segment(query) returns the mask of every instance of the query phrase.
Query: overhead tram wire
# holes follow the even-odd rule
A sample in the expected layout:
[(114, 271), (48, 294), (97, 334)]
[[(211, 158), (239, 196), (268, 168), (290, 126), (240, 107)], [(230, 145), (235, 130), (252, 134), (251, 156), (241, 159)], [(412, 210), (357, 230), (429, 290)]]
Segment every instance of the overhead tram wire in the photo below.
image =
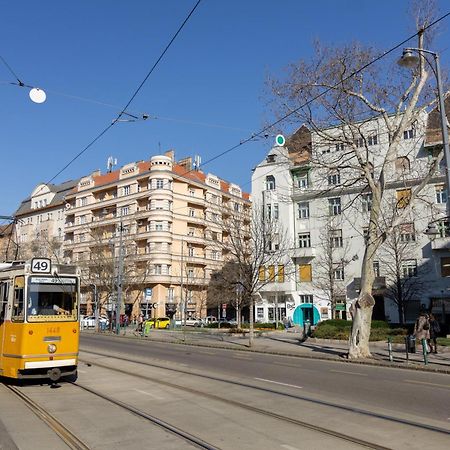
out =
[[(267, 131), (271, 130), (273, 127), (312, 103), (337, 87), (349, 79), (365, 70), (370, 66), (396, 50), (419, 34), (419, 32), (423, 32), (439, 23), (441, 21), (450, 16), (450, 11), (436, 20), (389, 49), (373, 59), (357, 70), (351, 73), (346, 77), (334, 85), (326, 89), (312, 98), (275, 121), (249, 136), (233, 146), (223, 151), (202, 163), (202, 167), (216, 160), (253, 140), (257, 137), (262, 135)], [(180, 179), (194, 170), (193, 168), (180, 175), (174, 177), (174, 179)]]
[(111, 129), (124, 114), (127, 114), (126, 110), (135, 98), (142, 88), (150, 76), (159, 64), (163, 58), (194, 12), (200, 4), (201, 0), (198, 0), (177, 30), (156, 61), (145, 77), (126, 104), (125, 106), (113, 121), (105, 128), (87, 145), (77, 154), (61, 169), (51, 178), (45, 184), (49, 184), (63, 172), (75, 161), (81, 156), (95, 143)]
[[(418, 31), (405, 39), (393, 47), (378, 56), (334, 85), (326, 89), (314, 97), (270, 124), (264, 127), (260, 130), (231, 147), (223, 151), (202, 163), (202, 167), (214, 161), (255, 139), (255, 137), (261, 135), (286, 119), (312, 103), (334, 89), (347, 80), (363, 71), (386, 56), (393, 52), (418, 35)], [(49, 180), (49, 182), (53, 181), (60, 173), (68, 167), (86, 151), (102, 136), (126, 113), (126, 109), (131, 103), (143, 85), (168, 49), (187, 21), (193, 13), (199, 4), (201, 0), (198, 0), (196, 4), (186, 18), (164, 50), (162, 54), (133, 95), (126, 105), (119, 114), (117, 118), (87, 146), (80, 152), (56, 175)], [(450, 11), (419, 31), (423, 32), (439, 23), (450, 15)], [(175, 179), (179, 179), (195, 170), (191, 169), (184, 173), (175, 177)]]

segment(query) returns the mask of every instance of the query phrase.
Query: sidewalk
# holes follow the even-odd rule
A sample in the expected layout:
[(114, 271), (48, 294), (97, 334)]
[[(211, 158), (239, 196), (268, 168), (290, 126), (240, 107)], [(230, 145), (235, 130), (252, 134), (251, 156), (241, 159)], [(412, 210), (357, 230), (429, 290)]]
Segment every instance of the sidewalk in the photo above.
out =
[(223, 331), (215, 329), (196, 329), (188, 328), (184, 331), (180, 329), (176, 330), (151, 330), (145, 337), (136, 332), (134, 327), (130, 326), (126, 330), (121, 329), (121, 336), (131, 338), (159, 342), (167, 342), (188, 345), (222, 348), (244, 351), (249, 351), (337, 361), (352, 363), (382, 366), (398, 367), (419, 370), (432, 371), (450, 374), (450, 347), (438, 346), (438, 354), (427, 354), (429, 364), (425, 365), (421, 346), (416, 348), (417, 353), (409, 353), (407, 358), (404, 344), (392, 344), (391, 361), (387, 342), (370, 342), (370, 348), (373, 358), (353, 360), (345, 359), (349, 344), (345, 341), (318, 339), (311, 338), (303, 342), (300, 335), (296, 333), (283, 331), (271, 331), (255, 334), (254, 342), (252, 348), (248, 347), (249, 340), (247, 335), (235, 333), (231, 334), (228, 329)]

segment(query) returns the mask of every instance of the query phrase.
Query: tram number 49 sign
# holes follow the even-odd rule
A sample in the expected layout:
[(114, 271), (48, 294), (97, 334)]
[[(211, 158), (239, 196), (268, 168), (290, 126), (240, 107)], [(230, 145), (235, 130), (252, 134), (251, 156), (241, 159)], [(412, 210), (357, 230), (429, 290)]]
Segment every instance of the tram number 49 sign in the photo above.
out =
[(51, 260), (46, 258), (33, 258), (31, 262), (31, 271), (35, 273), (51, 273)]

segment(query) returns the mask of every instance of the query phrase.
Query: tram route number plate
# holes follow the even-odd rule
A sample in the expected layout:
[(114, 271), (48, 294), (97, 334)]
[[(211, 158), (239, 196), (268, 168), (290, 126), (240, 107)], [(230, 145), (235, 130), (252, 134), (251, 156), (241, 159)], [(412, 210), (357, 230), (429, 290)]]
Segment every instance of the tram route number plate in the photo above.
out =
[(51, 273), (51, 260), (46, 258), (33, 258), (31, 262), (31, 271), (34, 273)]

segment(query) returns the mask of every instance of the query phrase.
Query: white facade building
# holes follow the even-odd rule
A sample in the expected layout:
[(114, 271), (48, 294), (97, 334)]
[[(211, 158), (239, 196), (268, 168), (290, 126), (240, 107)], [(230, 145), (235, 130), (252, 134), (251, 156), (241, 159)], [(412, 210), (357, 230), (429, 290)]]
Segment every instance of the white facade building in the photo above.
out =
[[(372, 196), (364, 190), (360, 168), (347, 159), (346, 145), (329, 138), (347, 133), (341, 128), (326, 130), (328, 138), (324, 138), (324, 133), (310, 133), (306, 127), (301, 127), (283, 147), (275, 146), (268, 153), (267, 158), (255, 168), (252, 177), (252, 196), (255, 207), (278, 209), (277, 217), (272, 216), (289, 235), (291, 245), (285, 250), (290, 262), (284, 283), (270, 282), (261, 289), (262, 301), (256, 305), (255, 318), (259, 321), (272, 321), (287, 316), (296, 324), (303, 325), (307, 319), (313, 324), (330, 318), (349, 318), (349, 306), (359, 295), (361, 268)], [(423, 306), (432, 311), (442, 323), (450, 323), (450, 237), (446, 211), (447, 195), (442, 165), (410, 208), (406, 208), (411, 192), (423, 179), (433, 158), (433, 152), (442, 147), (441, 143), (433, 141), (433, 113), (429, 115), (424, 113), (404, 134), (396, 155), (385, 170), (388, 178), (383, 209), (384, 217), (390, 217), (390, 208), (408, 211), (378, 253), (374, 265), (376, 277), (373, 293), (376, 301), (372, 318), (398, 323), (402, 314), (406, 322), (414, 321)], [(382, 121), (375, 119), (358, 124), (359, 138), (353, 140), (353, 145), (368, 148), (367, 170), (373, 171), (376, 179), (389, 145), (389, 135)], [(435, 221), (440, 226), (441, 236), (431, 241), (424, 232), (430, 223)], [(401, 282), (404, 293), (399, 297), (397, 289)], [(404, 311), (400, 310), (397, 303), (404, 303)], [(404, 302), (395, 302), (399, 298), (403, 298)]]

